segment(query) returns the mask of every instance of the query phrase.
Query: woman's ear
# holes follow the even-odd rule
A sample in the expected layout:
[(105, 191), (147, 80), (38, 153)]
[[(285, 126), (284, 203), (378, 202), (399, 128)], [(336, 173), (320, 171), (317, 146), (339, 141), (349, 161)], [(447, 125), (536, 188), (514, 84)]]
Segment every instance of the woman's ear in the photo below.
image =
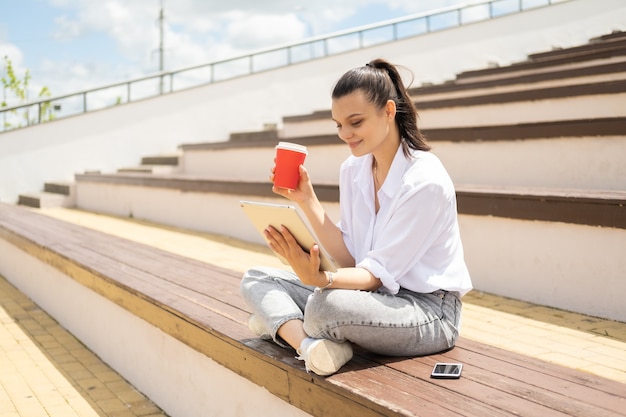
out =
[(386, 106), (386, 115), (390, 120), (395, 118), (396, 112), (396, 103), (391, 99), (387, 101)]

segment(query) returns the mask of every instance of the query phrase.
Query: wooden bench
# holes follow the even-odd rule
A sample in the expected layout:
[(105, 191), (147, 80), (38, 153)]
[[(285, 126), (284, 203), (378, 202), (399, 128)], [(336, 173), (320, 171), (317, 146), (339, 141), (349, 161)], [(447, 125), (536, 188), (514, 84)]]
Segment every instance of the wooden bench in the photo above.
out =
[[(68, 276), (238, 374), (263, 387), (276, 396), (310, 414), (320, 416), (503, 416), (512, 415), (553, 416), (624, 416), (626, 408), (626, 387), (622, 384), (461, 338), (456, 348), (442, 354), (417, 358), (396, 358), (382, 357), (358, 350), (355, 358), (338, 373), (326, 378), (306, 373), (301, 362), (294, 358), (294, 352), (254, 337), (245, 325), (249, 313), (239, 294), (240, 273), (47, 217), (17, 206), (0, 204), (0, 238), (61, 271)], [(433, 364), (439, 361), (458, 361), (464, 364), (463, 376), (458, 380), (434, 380), (429, 377)]]

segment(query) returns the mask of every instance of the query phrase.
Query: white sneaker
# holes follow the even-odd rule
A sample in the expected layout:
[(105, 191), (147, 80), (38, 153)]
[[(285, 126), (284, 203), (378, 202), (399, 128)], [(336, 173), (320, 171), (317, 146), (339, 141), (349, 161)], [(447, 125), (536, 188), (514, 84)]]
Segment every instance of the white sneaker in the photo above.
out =
[(256, 335), (263, 339), (267, 339), (267, 340), (271, 339), (270, 331), (266, 326), (264, 322), (255, 315), (253, 313), (248, 319), (247, 324), (249, 329)]
[(298, 352), (300, 360), (304, 360), (307, 372), (311, 371), (320, 376), (327, 376), (335, 373), (353, 357), (353, 351), (351, 345), (347, 342), (340, 343), (325, 339), (306, 338), (302, 343)]

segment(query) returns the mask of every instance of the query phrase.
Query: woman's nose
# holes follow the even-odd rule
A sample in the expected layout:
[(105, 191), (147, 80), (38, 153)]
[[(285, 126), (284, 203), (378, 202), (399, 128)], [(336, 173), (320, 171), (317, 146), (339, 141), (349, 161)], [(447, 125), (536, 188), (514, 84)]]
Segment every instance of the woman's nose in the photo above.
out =
[(344, 127), (340, 127), (338, 130), (338, 135), (342, 140), (346, 140), (351, 138), (353, 136), (353, 132), (351, 130)]

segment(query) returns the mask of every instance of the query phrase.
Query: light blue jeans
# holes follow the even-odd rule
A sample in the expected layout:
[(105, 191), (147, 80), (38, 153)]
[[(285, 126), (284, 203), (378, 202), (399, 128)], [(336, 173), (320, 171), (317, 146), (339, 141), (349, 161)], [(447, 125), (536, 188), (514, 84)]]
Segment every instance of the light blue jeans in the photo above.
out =
[(339, 342), (349, 341), (374, 353), (391, 356), (421, 356), (437, 353), (452, 348), (458, 336), (462, 305), (458, 293), (439, 290), (433, 293), (425, 294), (402, 289), (395, 295), (368, 291), (332, 289), (317, 292), (314, 287), (303, 285), (294, 273), (281, 269), (258, 267), (247, 270), (241, 281), (242, 295), (254, 314), (266, 325), (268, 336), (281, 346), (286, 344), (276, 335), (277, 331), (285, 322), (295, 319), (303, 320), (305, 332), (311, 337), (328, 339)]

